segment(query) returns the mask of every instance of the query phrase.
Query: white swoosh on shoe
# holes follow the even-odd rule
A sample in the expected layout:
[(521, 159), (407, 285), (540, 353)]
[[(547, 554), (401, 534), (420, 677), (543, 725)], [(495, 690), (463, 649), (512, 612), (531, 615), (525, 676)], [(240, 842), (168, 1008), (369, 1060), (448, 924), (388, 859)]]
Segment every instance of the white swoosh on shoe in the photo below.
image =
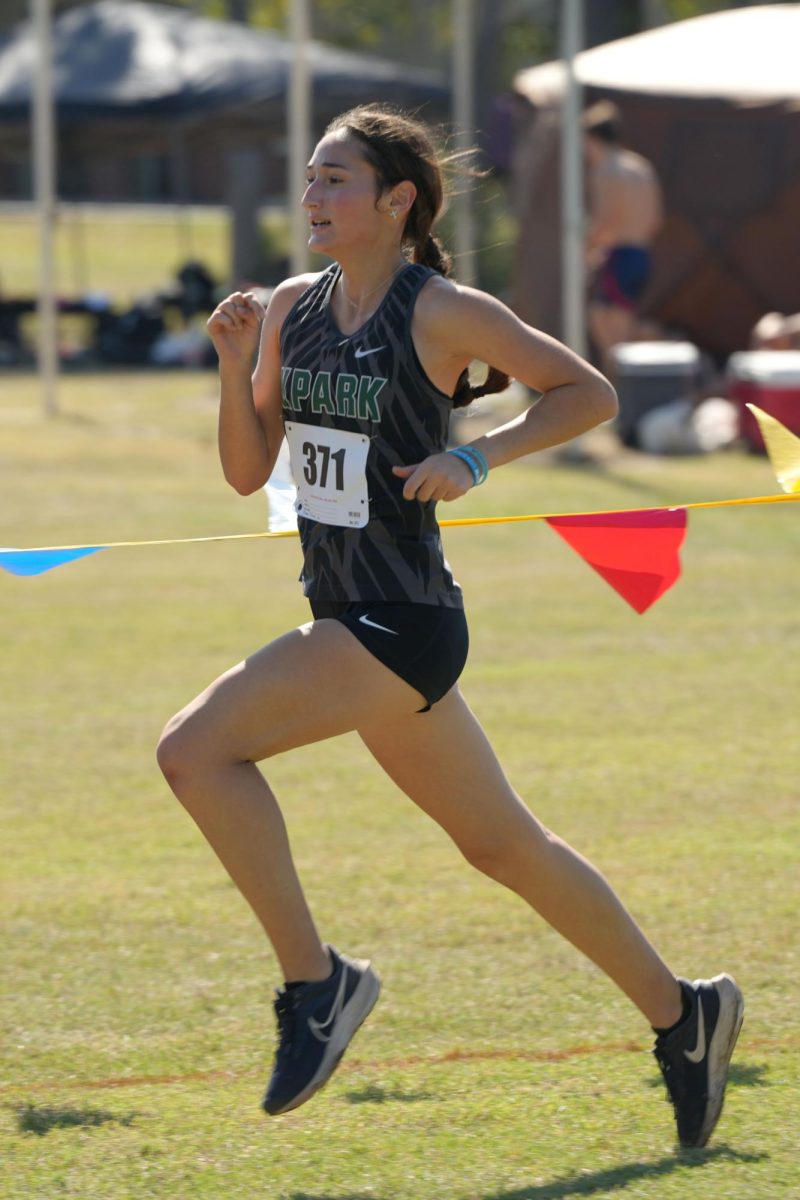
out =
[(693, 1051), (684, 1050), (684, 1054), (687, 1060), (694, 1064), (701, 1062), (706, 1053), (706, 1037), (704, 1015), (702, 1000), (698, 997), (699, 1012), (697, 1042)]
[(370, 620), (366, 614), (359, 617), (359, 622), (368, 626), (394, 635), (399, 636), (398, 632), (383, 626)]
[(333, 1031), (333, 1027), (343, 1005), (347, 978), (347, 970), (343, 967), (341, 980), (330, 1012), (325, 1020), (321, 1022), (312, 1017), (307, 1018), (310, 1030), (314, 1037), (323, 1042), (329, 1041)]

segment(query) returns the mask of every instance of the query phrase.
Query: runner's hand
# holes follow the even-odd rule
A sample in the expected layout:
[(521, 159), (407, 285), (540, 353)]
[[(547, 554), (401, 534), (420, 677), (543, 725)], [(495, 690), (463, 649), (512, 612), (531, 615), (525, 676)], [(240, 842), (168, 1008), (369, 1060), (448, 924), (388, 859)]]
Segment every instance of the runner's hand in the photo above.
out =
[(424, 502), (432, 500), (452, 501), (459, 498), (469, 491), (473, 483), (471, 472), (464, 461), (452, 454), (442, 453), (427, 458), (418, 464), (392, 468), (394, 475), (406, 480), (403, 490), (403, 499)]
[(252, 292), (245, 293), (235, 292), (219, 304), (207, 322), (208, 333), (220, 359), (231, 361), (251, 361), (258, 347), (260, 328), (265, 312), (263, 305)]

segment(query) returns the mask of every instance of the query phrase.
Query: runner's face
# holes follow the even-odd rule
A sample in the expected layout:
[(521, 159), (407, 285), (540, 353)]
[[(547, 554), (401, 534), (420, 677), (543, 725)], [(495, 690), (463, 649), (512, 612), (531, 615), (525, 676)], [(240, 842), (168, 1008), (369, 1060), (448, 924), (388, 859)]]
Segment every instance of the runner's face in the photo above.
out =
[(309, 248), (330, 256), (346, 248), (372, 245), (387, 225), (386, 203), (382, 197), (376, 204), (376, 178), (374, 170), (362, 155), (357, 140), (340, 132), (325, 136), (317, 145), (307, 170), (307, 185), (301, 202), (307, 212), (310, 225)]

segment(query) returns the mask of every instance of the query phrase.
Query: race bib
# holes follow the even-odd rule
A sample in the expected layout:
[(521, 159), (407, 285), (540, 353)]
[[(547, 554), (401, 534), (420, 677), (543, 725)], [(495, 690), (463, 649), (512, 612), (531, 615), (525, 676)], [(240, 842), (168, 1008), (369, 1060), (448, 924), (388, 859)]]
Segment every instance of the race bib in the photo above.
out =
[(297, 487), (295, 506), (298, 515), (329, 525), (362, 528), (369, 522), (369, 511), (366, 474), (366, 465), (370, 439), (362, 434), (286, 421), (285, 431), (291, 457), (292, 471)]

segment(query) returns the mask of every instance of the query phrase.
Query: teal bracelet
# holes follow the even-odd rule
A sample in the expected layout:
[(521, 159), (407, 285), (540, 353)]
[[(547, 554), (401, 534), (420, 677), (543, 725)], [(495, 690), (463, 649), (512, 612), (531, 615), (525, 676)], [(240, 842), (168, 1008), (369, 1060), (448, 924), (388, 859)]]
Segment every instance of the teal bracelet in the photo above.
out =
[(486, 481), (489, 469), (485, 458), (481, 452), (471, 445), (465, 445), (456, 448), (453, 452), (469, 466), (473, 476), (473, 486), (477, 486)]
[(479, 483), (485, 482), (489, 472), (489, 465), (483, 453), (476, 447), (472, 445), (466, 445), (460, 448), (469, 454), (477, 463), (480, 469), (480, 476)]
[(478, 486), (486, 480), (489, 471), (489, 467), (484, 455), (476, 448), (472, 446), (461, 446), (452, 449), (447, 452), (457, 457), (467, 465), (472, 476), (473, 486)]
[(478, 467), (471, 457), (460, 448), (448, 449), (448, 453), (458, 458), (466, 465), (469, 470), (472, 477), (472, 486), (478, 486), (480, 479), (480, 472)]

